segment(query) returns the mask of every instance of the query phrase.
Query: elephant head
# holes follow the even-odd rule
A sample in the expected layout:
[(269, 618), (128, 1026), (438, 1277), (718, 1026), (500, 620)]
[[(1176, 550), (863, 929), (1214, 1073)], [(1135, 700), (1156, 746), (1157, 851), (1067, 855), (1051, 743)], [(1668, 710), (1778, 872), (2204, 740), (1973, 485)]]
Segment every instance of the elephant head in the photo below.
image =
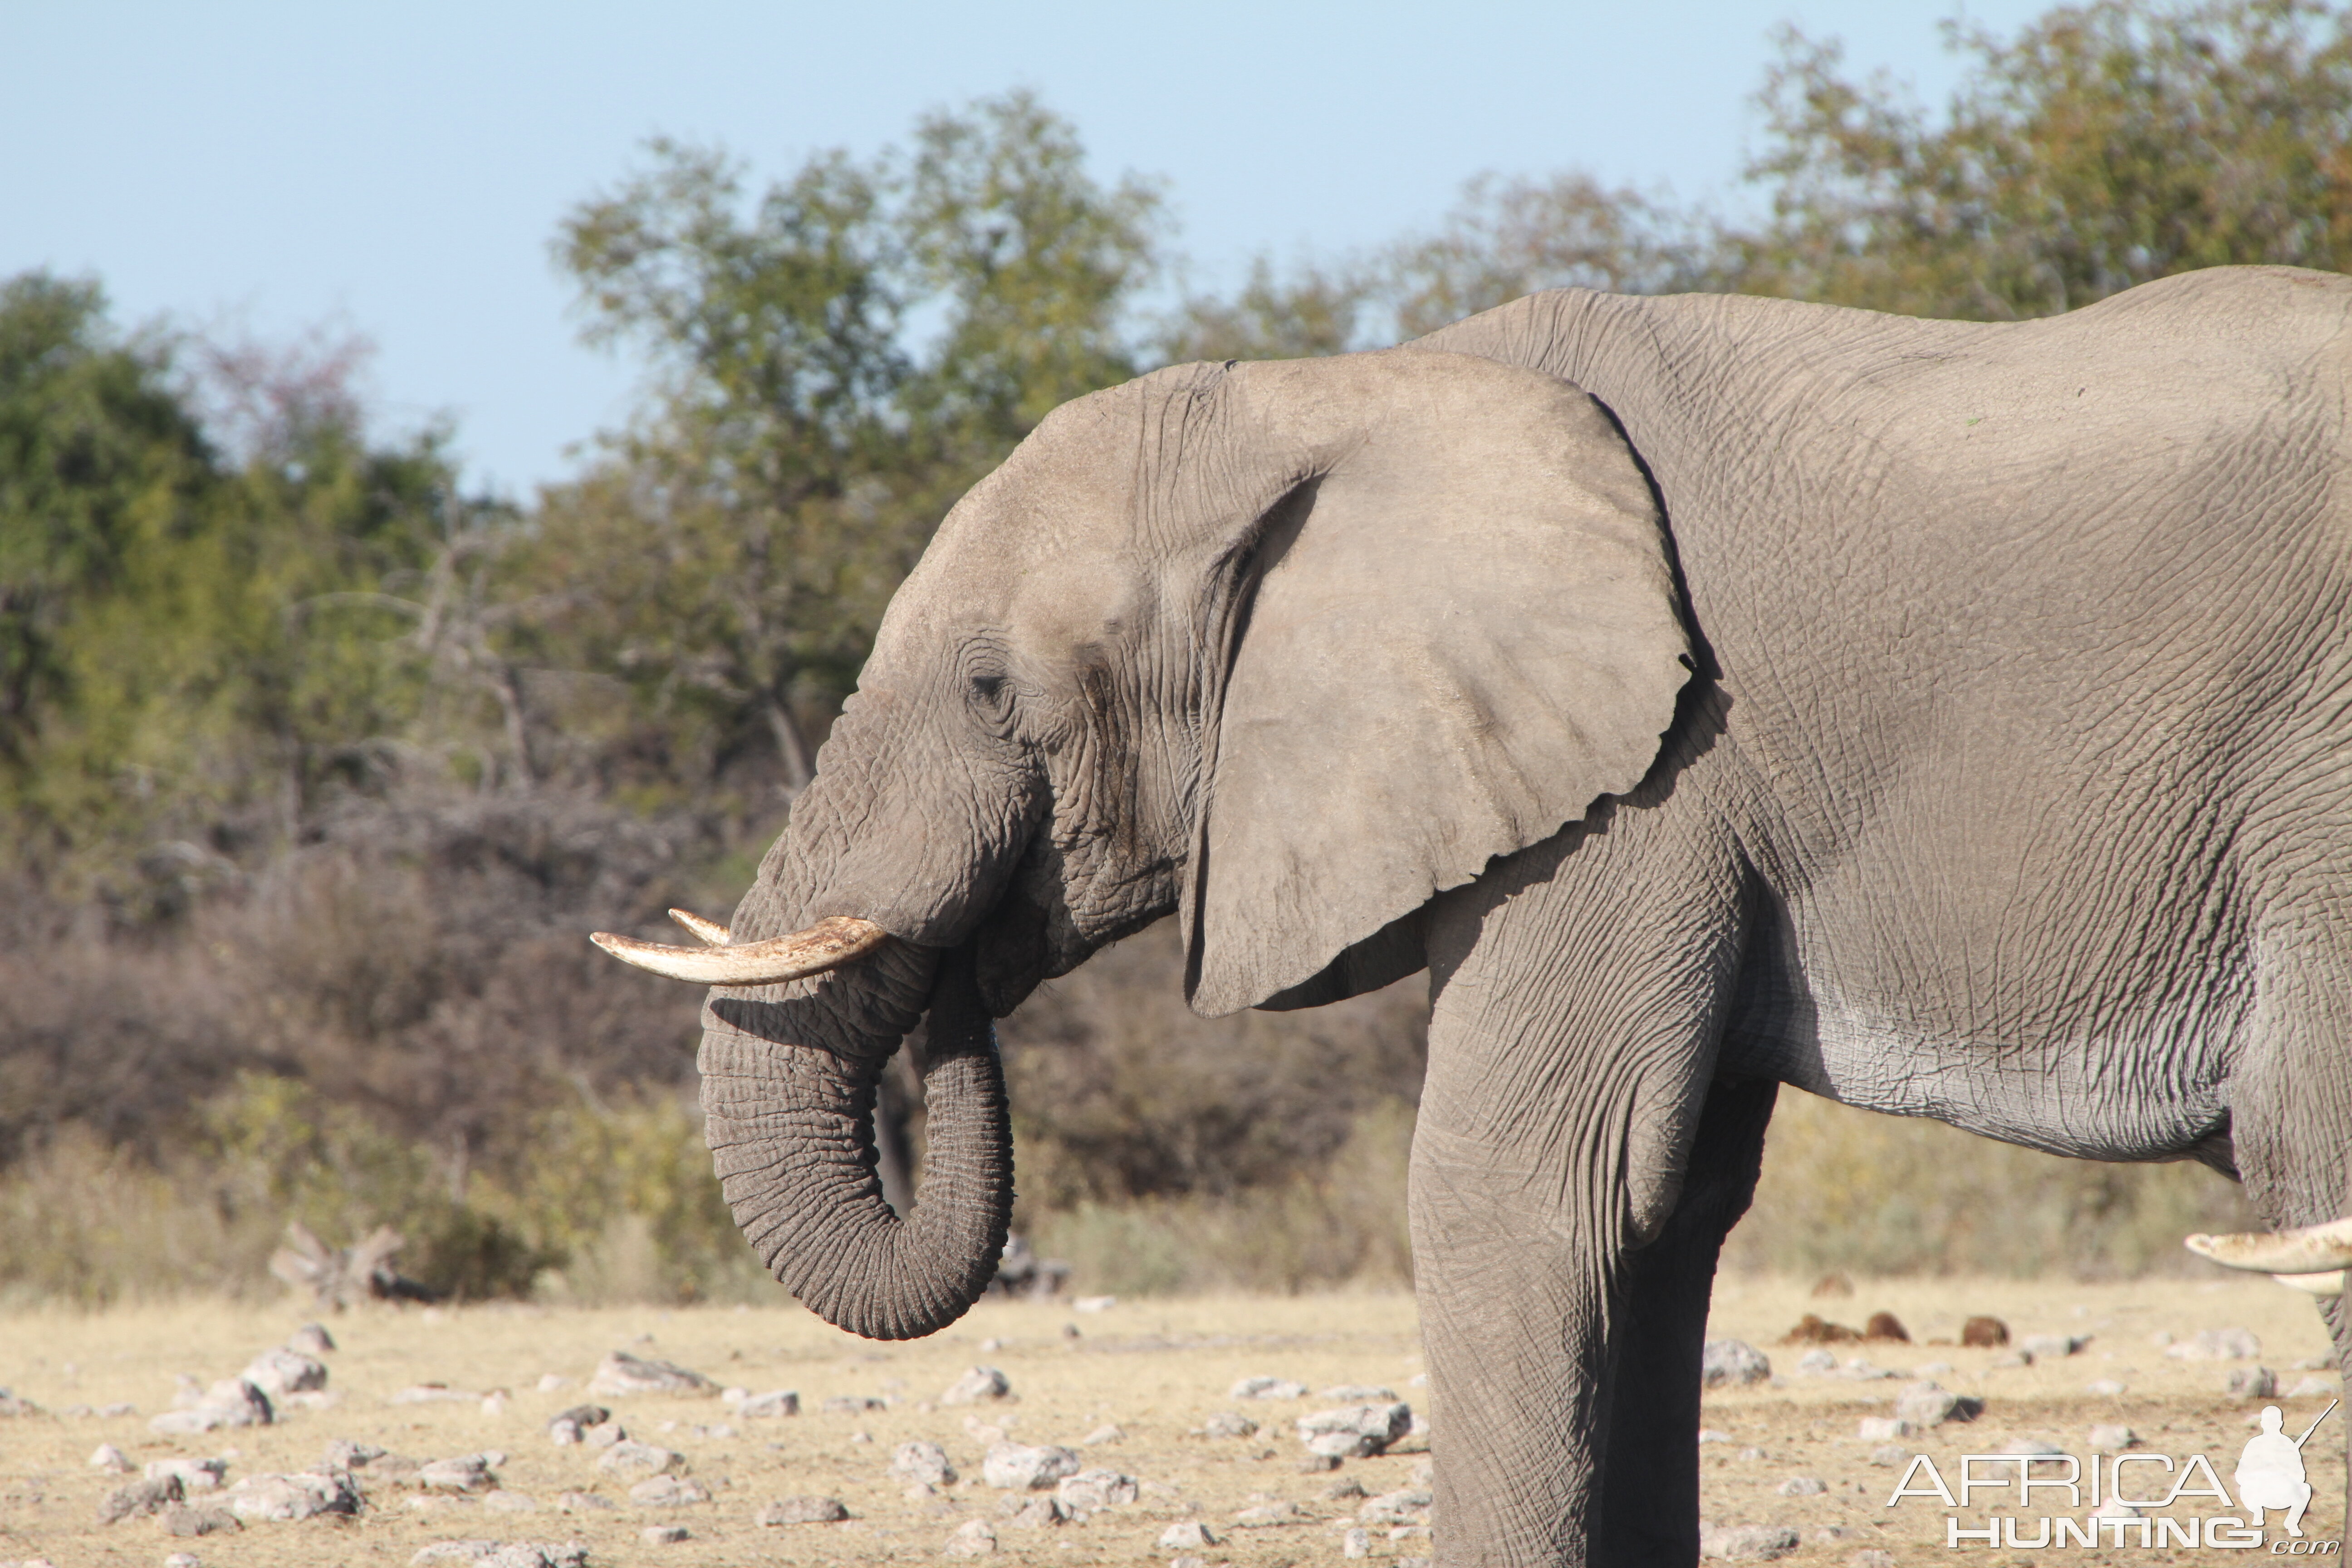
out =
[[(877, 1338), (927, 1334), (960, 1316), (991, 1278), (1011, 1204), (1009, 1138), (988, 1016), (1003, 1016), (1037, 984), (1174, 910), (1186, 922), (1188, 1000), (1202, 1013), (1335, 1000), (1422, 966), (1414, 914), (1432, 897), (1634, 786), (1653, 765), (1692, 666), (1663, 526), (1643, 473), (1607, 415), (1572, 385), (1479, 358), (1406, 349), (1318, 361), (1172, 367), (1061, 407), (956, 506), (894, 601), (815, 773), (719, 947), (694, 951), (598, 938), (646, 967), (712, 984), (700, 1060), (710, 1142), (733, 1214), (779, 1279), (835, 1323)], [(880, 1067), (929, 1009), (932, 1153), (915, 1212), (902, 1223), (880, 1200), (868, 1121)]]

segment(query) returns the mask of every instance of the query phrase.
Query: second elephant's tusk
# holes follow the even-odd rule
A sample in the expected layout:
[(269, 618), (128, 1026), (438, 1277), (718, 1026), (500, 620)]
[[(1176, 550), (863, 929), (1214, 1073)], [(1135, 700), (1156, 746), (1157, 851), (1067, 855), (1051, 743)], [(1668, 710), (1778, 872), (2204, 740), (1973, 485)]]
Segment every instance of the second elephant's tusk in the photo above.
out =
[(686, 910), (673, 908), (667, 911), (673, 921), (707, 945), (717, 947), (728, 945), (731, 941), (730, 927)]
[(2189, 1250), (2228, 1268), (2283, 1275), (2311, 1275), (2338, 1270), (2352, 1265), (2352, 1218), (2343, 1218), (2319, 1225), (2275, 1232), (2189, 1236), (2183, 1243)]
[(791, 935), (740, 945), (687, 948), (654, 943), (607, 932), (592, 932), (591, 941), (613, 956), (655, 973), (699, 984), (740, 986), (777, 984), (820, 974), (868, 953), (888, 938), (887, 930), (856, 916), (835, 916)]
[(2288, 1273), (2275, 1274), (2272, 1277), (2279, 1284), (2317, 1296), (2337, 1296), (2345, 1293), (2347, 1281), (2346, 1269), (2336, 1269), (2308, 1273)]

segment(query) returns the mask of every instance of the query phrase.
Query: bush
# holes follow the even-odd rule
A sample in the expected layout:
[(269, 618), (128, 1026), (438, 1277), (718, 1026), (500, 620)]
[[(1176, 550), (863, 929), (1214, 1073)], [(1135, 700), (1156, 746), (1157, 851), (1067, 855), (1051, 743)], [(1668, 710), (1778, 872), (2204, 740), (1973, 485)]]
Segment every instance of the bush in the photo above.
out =
[(2108, 1164), (2056, 1157), (1985, 1139), (1931, 1121), (1874, 1114), (1783, 1089), (1768, 1139), (1763, 1174), (1753, 1208), (1727, 1240), (1727, 1267), (1793, 1275), (1841, 1270), (1858, 1275), (1973, 1275), (2091, 1279), (2199, 1272), (2207, 1268), (2179, 1246), (2189, 1232), (2261, 1228), (2235, 1184), (2197, 1164)]

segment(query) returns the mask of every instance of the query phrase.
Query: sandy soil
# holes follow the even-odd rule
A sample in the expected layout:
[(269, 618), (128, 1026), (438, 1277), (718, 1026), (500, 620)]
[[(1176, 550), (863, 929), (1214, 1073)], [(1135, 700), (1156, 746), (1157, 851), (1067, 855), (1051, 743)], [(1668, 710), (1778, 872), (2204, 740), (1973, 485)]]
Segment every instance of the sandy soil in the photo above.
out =
[[(1444, 1426), (1423, 1386), (1412, 1304), (1402, 1296), (1129, 1302), (1087, 1316), (1054, 1305), (989, 1304), (930, 1342), (885, 1346), (848, 1339), (796, 1310), (377, 1310), (332, 1320), (331, 1408), (290, 1410), (278, 1425), (176, 1438), (151, 1434), (147, 1418), (170, 1406), (175, 1373), (223, 1378), (299, 1326), (303, 1311), (201, 1303), (83, 1316), (47, 1311), (0, 1316), (0, 1382), (42, 1412), (0, 1422), (0, 1563), (44, 1556), (57, 1565), (157, 1563), (180, 1550), (211, 1565), (401, 1564), (436, 1541), (582, 1541), (595, 1565), (818, 1563), (938, 1557), (958, 1523), (997, 1515), (1002, 1496), (978, 1480), (991, 1423), (1019, 1442), (1072, 1444), (1108, 1423), (1126, 1435), (1079, 1452), (1149, 1483), (1140, 1500), (1055, 1530), (999, 1529), (997, 1561), (1078, 1564), (1171, 1558), (1154, 1543), (1171, 1521), (1198, 1518), (1220, 1541), (1195, 1554), (1210, 1564), (1338, 1563), (1360, 1500), (1328, 1496), (1336, 1481), (1375, 1494), (1409, 1485), (1417, 1455), (1350, 1461), (1334, 1474), (1302, 1474), (1291, 1420), (1319, 1403), (1234, 1402), (1226, 1390), (1246, 1374), (1391, 1386)], [(1903, 1468), (1875, 1464), (1857, 1422), (1888, 1415), (1900, 1383), (1796, 1374), (1801, 1349), (1775, 1342), (1807, 1310), (1858, 1326), (1873, 1310), (1894, 1311), (1921, 1343), (1838, 1347), (1887, 1369), (1948, 1362), (1943, 1386), (1986, 1401), (1981, 1418), (1901, 1443), (1957, 1479), (1959, 1457), (2038, 1444), (2086, 1456), (2093, 1424), (2128, 1424), (2148, 1452), (2206, 1456), (2227, 1485), (2259, 1403), (2221, 1392), (2235, 1363), (2168, 1358), (2153, 1339), (2233, 1326), (2252, 1330), (2285, 1390), (2306, 1375), (2292, 1364), (2326, 1350), (2309, 1299), (2252, 1280), (2094, 1286), (1934, 1281), (1864, 1284), (1852, 1299), (1820, 1300), (1785, 1282), (1728, 1280), (1719, 1289), (1715, 1332), (1754, 1342), (1773, 1358), (1777, 1384), (1709, 1396), (1703, 1458), (1706, 1517), (1722, 1524), (1790, 1526), (1806, 1538), (1788, 1563), (1846, 1564), (1869, 1549), (1906, 1564), (1962, 1561), (2143, 1563), (2255, 1561), (2273, 1553), (2137, 1546), (1950, 1555), (1944, 1505), (1929, 1498), (1884, 1506)], [(527, 1513), (377, 1485), (356, 1521), (252, 1524), (238, 1534), (175, 1540), (148, 1518), (100, 1525), (99, 1504), (121, 1480), (86, 1463), (101, 1441), (134, 1460), (226, 1455), (230, 1478), (311, 1468), (333, 1439), (360, 1439), (420, 1460), (499, 1449), (502, 1489), (537, 1506)], [(776, 1421), (736, 1419), (718, 1398), (610, 1400), (632, 1435), (677, 1451), (714, 1500), (669, 1509), (635, 1506), (583, 1447), (552, 1447), (544, 1430), (610, 1349), (669, 1359), (754, 1392), (796, 1388), (805, 1413)], [(2093, 1335), (2080, 1354), (2028, 1367), (1996, 1367), (2002, 1352), (1937, 1345), (1974, 1313), (2000, 1315), (2016, 1332)], [(2345, 1429), (2340, 1410), (2310, 1446), (2313, 1539), (2339, 1539)], [(885, 1471), (892, 1447), (913, 1436), (940, 1443), (966, 1479), (940, 1497), (910, 1500)], [(975, 1363), (1003, 1369), (1016, 1399), (978, 1409), (937, 1406), (939, 1393)], [(837, 1524), (761, 1527), (761, 1504), (800, 1493), (839, 1497), (853, 1517)], [(495, 1415), (476, 1400), (395, 1405), (390, 1395), (425, 1382), (509, 1397)], [(1277, 1500), (1297, 1504), (1305, 1522), (1236, 1529), (1241, 1510)], [(1260, 1422), (1255, 1437), (1211, 1439), (1189, 1434), (1229, 1408)], [(1370, 1531), (1373, 1562), (1427, 1555), (1425, 1534), (1391, 1540), (1384, 1526)], [(563, 1513), (556, 1503), (570, 1489), (614, 1498), (617, 1510)], [(2310, 1394), (2277, 1400), (2296, 1433), (2327, 1404)], [(856, 1415), (822, 1411), (835, 1394), (890, 1400)], [(655, 1546), (639, 1534), (649, 1524), (684, 1524), (688, 1540)], [(1776, 1489), (1800, 1476), (1825, 1483), (1819, 1495), (1782, 1497)], [(121, 1401), (138, 1405), (135, 1416), (69, 1414)], [(2185, 1498), (2170, 1515), (2218, 1512), (2218, 1502)], [(2163, 1489), (2161, 1470), (2143, 1466), (2136, 1489)], [(1980, 1528), (1980, 1506), (1957, 1510), (1963, 1528)], [(2124, 1384), (2121, 1394), (2085, 1392), (2098, 1379)]]

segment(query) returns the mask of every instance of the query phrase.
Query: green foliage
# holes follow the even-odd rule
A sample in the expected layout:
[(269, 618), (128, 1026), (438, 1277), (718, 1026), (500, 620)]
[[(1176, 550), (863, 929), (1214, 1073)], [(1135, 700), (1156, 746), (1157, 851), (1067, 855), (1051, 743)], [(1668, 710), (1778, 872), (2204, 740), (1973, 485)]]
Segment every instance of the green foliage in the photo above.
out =
[(366, 445), (347, 398), (250, 381), (287, 369), (217, 355), (207, 364), (226, 390), (275, 402), (243, 458), (233, 458), (202, 434), (188, 345), (156, 333), (125, 343), (110, 330), (98, 289), (32, 273), (0, 285), (0, 807), (12, 826), (3, 855), (68, 897), (103, 897), (131, 923), (184, 908), (187, 875), (251, 843), (290, 840), (321, 798), (381, 769), (383, 749), (417, 742), (427, 715), (454, 691), (422, 603), (394, 591), (426, 582), (459, 534), (483, 527), (488, 510), (460, 503), (438, 433), (384, 448)]
[[(719, 153), (654, 142), (648, 169), (566, 218), (557, 255), (579, 285), (591, 342), (640, 346), (656, 367), (647, 410), (582, 480), (548, 495), (515, 578), (539, 609), (515, 640), (537, 660), (616, 681), (632, 701), (625, 716), (605, 715), (606, 752), (635, 754), (608, 776), (658, 800), (665, 791), (772, 776), (792, 792), (810, 776), (811, 742), (854, 682), (885, 605), (953, 500), (1058, 403), (1135, 374), (1119, 333), (1130, 298), (1150, 275), (1156, 195), (1133, 181), (1107, 190), (1087, 176), (1075, 131), (1023, 92), (923, 120), (911, 155), (822, 153), (751, 200), (740, 167)], [(924, 353), (906, 344), (915, 321), (940, 325)], [(583, 688), (581, 707), (601, 705), (602, 692)]]
[(1278, 276), (1270, 259), (1257, 258), (1242, 289), (1230, 301), (1205, 295), (1190, 299), (1161, 331), (1158, 343), (1167, 362), (1308, 358), (1343, 353), (1360, 347), (1366, 317), (1373, 305), (1373, 284), (1355, 270), (1304, 266), (1287, 279)]
[(1997, 320), (2059, 313), (2168, 273), (2217, 265), (2265, 262), (2340, 270), (2352, 261), (2352, 30), (2347, 14), (2312, 0), (2222, 0), (2188, 6), (2100, 0), (2052, 10), (2009, 40), (1948, 24), (1948, 47), (1972, 58), (1969, 73), (1939, 119), (1904, 100), (1882, 79), (1858, 84), (1842, 74), (1839, 47), (1790, 32), (1763, 93), (1769, 149), (1752, 172), (1774, 191), (1774, 218), (1763, 232), (1732, 240), (1745, 288), (1910, 313)]

